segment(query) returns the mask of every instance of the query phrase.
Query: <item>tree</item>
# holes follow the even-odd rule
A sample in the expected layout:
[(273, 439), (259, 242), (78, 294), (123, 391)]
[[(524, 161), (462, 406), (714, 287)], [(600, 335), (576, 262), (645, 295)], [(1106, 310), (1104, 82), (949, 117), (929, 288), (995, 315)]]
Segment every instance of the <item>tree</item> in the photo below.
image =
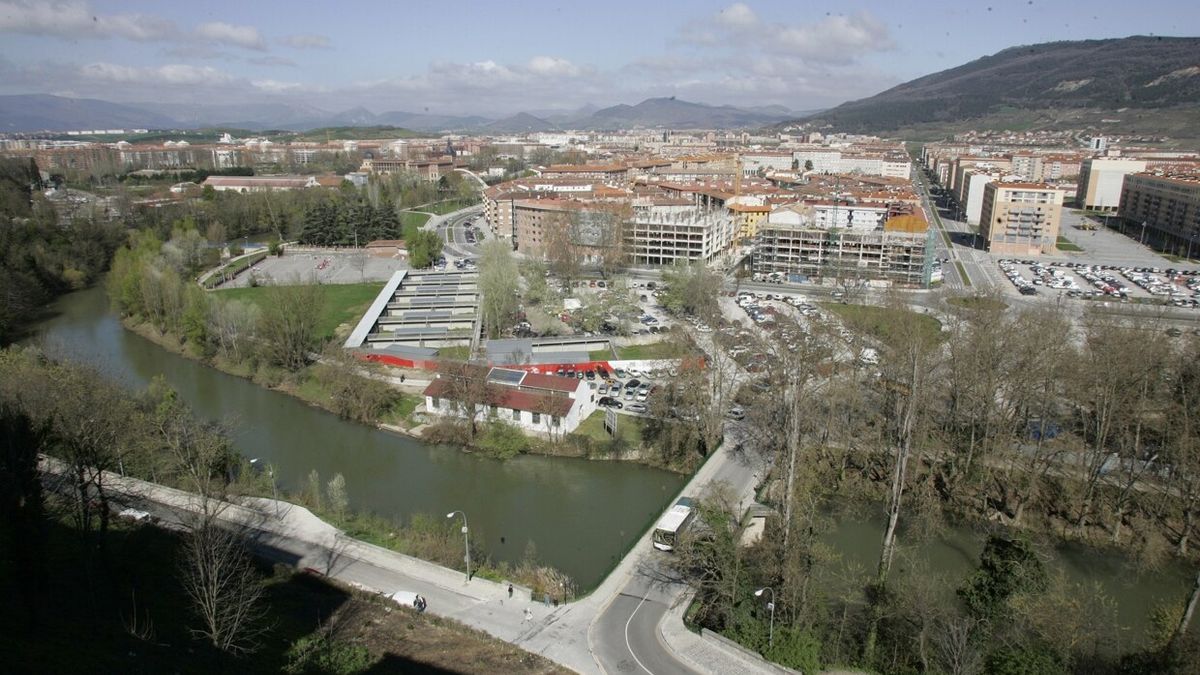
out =
[(445, 386), (444, 397), (446, 401), (457, 413), (464, 426), (468, 444), (474, 442), (481, 416), (486, 417), (489, 407), (494, 406), (501, 392), (487, 381), (488, 368), (467, 362), (448, 360), (440, 360), (437, 366), (437, 377)]
[(804, 169), (806, 172), (813, 171), (814, 165), (811, 159), (805, 160), (804, 165)]
[(263, 602), (264, 587), (239, 537), (216, 523), (215, 516), (206, 516), (185, 535), (180, 580), (201, 625), (192, 632), (220, 650), (234, 654), (252, 653), (259, 648), (259, 639), (268, 629), (263, 620), (267, 612)]
[(345, 478), (341, 473), (337, 473), (327, 484), (327, 499), (329, 506), (339, 518), (343, 517), (349, 508), (349, 500), (347, 492)]
[(489, 337), (498, 338), (513, 324), (518, 306), (520, 273), (510, 247), (502, 241), (494, 239), (485, 243), (479, 262), (479, 277), (478, 286), (481, 296), (480, 305), (481, 315)]
[(318, 333), (318, 322), (326, 299), (323, 287), (316, 284), (275, 286), (267, 288), (267, 301), (261, 305), (260, 316), (257, 328), (260, 351), (268, 362), (294, 372), (307, 365), (313, 352), (317, 349), (321, 337)]
[(710, 321), (719, 313), (718, 299), (723, 281), (722, 276), (701, 262), (665, 268), (662, 274), (665, 288), (659, 293), (659, 301), (672, 313), (689, 315)]
[(579, 243), (580, 239), (578, 233), (580, 223), (578, 215), (559, 212), (546, 219), (542, 229), (541, 249), (552, 275), (559, 279), (565, 288), (570, 288), (573, 282), (581, 273), (585, 255)]
[(895, 554), (897, 532), (908, 475), (908, 464), (912, 455), (914, 443), (922, 432), (927, 419), (932, 393), (930, 386), (933, 376), (938, 336), (930, 335), (919, 314), (909, 311), (894, 297), (891, 302), (893, 321), (885, 348), (880, 381), (885, 439), (892, 462), (886, 521), (874, 589), (873, 613), (863, 654), (867, 662), (873, 661), (878, 628), (886, 599), (888, 577)]
[(410, 266), (417, 269), (430, 267), (441, 255), (444, 242), (436, 232), (425, 230), (419, 230), (406, 244), (408, 249)]

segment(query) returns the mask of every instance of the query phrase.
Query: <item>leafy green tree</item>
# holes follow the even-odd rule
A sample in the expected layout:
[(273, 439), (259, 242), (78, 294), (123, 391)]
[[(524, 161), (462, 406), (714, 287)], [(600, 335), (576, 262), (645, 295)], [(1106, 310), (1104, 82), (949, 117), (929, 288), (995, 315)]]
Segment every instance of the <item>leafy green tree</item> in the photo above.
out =
[(1007, 602), (1012, 597), (1018, 594), (1038, 593), (1047, 587), (1047, 576), (1043, 565), (1028, 540), (1021, 538), (1008, 538), (1000, 536), (992, 536), (988, 540), (981, 555), (979, 568), (958, 592), (971, 614), (981, 619), (996, 619), (1004, 614)]
[(433, 231), (421, 230), (406, 244), (408, 249), (410, 266), (417, 269), (430, 267), (441, 254), (444, 241)]

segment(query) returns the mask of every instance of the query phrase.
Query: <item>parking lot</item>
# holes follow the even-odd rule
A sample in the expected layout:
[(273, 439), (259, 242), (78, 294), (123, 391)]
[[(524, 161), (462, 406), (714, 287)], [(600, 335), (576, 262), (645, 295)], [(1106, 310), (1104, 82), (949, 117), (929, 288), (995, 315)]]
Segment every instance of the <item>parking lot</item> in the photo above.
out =
[(1010, 282), (1010, 290), (1025, 295), (1048, 295), (1087, 299), (1105, 298), (1146, 303), (1167, 303), (1177, 307), (1188, 308), (1200, 308), (1200, 272), (1169, 267), (1143, 267), (1091, 264), (1073, 261), (1000, 259), (997, 265)]

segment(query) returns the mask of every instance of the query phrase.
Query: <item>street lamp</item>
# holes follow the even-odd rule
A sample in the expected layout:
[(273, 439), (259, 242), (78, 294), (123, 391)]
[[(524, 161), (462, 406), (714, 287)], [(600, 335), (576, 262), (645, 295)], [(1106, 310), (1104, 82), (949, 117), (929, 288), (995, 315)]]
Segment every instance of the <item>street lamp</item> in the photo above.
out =
[(753, 593), (757, 597), (761, 597), (765, 591), (769, 591), (771, 600), (769, 601), (767, 606), (770, 612), (769, 637), (769, 648), (773, 646), (773, 622), (775, 606), (774, 599), (774, 592), (772, 587), (765, 587), (757, 590)]
[(469, 539), (467, 519), (464, 511), (454, 511), (446, 515), (448, 519), (452, 518), (456, 515), (461, 515), (463, 519), (463, 524), (461, 530), (464, 537), (465, 560), (466, 566), (466, 583), (470, 582), (470, 560)]
[[(280, 519), (279, 510), (279, 505), (273, 465), (267, 465), (267, 471), (271, 481), (272, 487), (273, 501), (276, 520)], [(259, 458), (254, 458), (250, 460), (252, 466), (258, 466)]]

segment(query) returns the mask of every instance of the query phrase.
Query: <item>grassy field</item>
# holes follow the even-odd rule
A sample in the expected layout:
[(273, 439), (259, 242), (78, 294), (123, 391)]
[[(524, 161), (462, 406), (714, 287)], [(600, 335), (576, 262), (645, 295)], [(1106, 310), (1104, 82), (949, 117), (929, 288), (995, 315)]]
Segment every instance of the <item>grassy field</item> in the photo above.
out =
[[(638, 447), (642, 441), (642, 429), (644, 424), (643, 419), (626, 415), (618, 415), (616, 439), (627, 447)], [(611, 438), (604, 428), (605, 411), (602, 409), (595, 412), (583, 421), (573, 434), (588, 438), (597, 443), (609, 443)]]
[(678, 358), (682, 356), (679, 346), (672, 342), (659, 342), (639, 345), (621, 346), (616, 347), (617, 360), (645, 360)]
[(947, 298), (946, 302), (952, 305), (969, 309), (991, 309), (998, 310), (1007, 308), (1008, 305), (1002, 301), (993, 298), (972, 296), (959, 296)]
[(1057, 239), (1056, 244), (1056, 248), (1061, 251), (1082, 252), (1084, 249), (1078, 246), (1065, 237), (1060, 235)]
[(470, 355), (470, 350), (469, 346), (453, 346), (438, 348), (438, 356), (443, 358), (459, 360), (467, 360)]
[(885, 342), (892, 337), (894, 324), (905, 315), (916, 316), (921, 332), (931, 339), (940, 339), (941, 323), (934, 317), (905, 310), (886, 307), (835, 303), (819, 303), (821, 307), (837, 315), (852, 329), (861, 331)]
[(425, 224), (431, 218), (430, 214), (417, 212), (405, 211), (400, 214), (400, 221), (402, 228), (403, 236), (406, 240), (410, 240), (419, 228)]
[[(341, 324), (353, 324), (358, 320), (383, 287), (381, 281), (356, 284), (324, 285), (325, 301), (318, 322), (318, 332), (325, 339), (332, 338)], [(220, 297), (247, 302), (262, 307), (270, 298), (270, 287), (249, 287), (216, 291)]]
[(205, 287), (211, 289), (225, 277), (231, 278), (253, 265), (267, 258), (268, 252), (264, 251), (241, 259), (233, 261), (211, 275), (205, 282)]
[[(151, 526), (115, 521), (106, 542), (105, 553), (85, 545), (63, 509), (51, 508), (63, 517), (47, 519), (38, 579), (18, 578), (7, 560), (0, 567), (0, 589), (15, 604), (0, 615), (0, 653), (4, 654), (5, 673), (237, 673), (334, 672), (309, 661), (306, 669), (297, 661), (295, 646), (328, 636), (323, 655), (348, 666), (336, 672), (489, 673), (502, 672), (563, 673), (554, 663), (450, 620), (397, 607), (388, 601), (282, 567), (259, 567), (266, 580), (264, 633), (255, 652), (237, 657), (218, 651), (190, 632), (198, 626), (178, 577), (182, 540), (177, 534)], [(26, 613), (23, 591), (33, 591), (32, 615)], [(136, 638), (130, 629), (135, 619), (141, 630)]]

